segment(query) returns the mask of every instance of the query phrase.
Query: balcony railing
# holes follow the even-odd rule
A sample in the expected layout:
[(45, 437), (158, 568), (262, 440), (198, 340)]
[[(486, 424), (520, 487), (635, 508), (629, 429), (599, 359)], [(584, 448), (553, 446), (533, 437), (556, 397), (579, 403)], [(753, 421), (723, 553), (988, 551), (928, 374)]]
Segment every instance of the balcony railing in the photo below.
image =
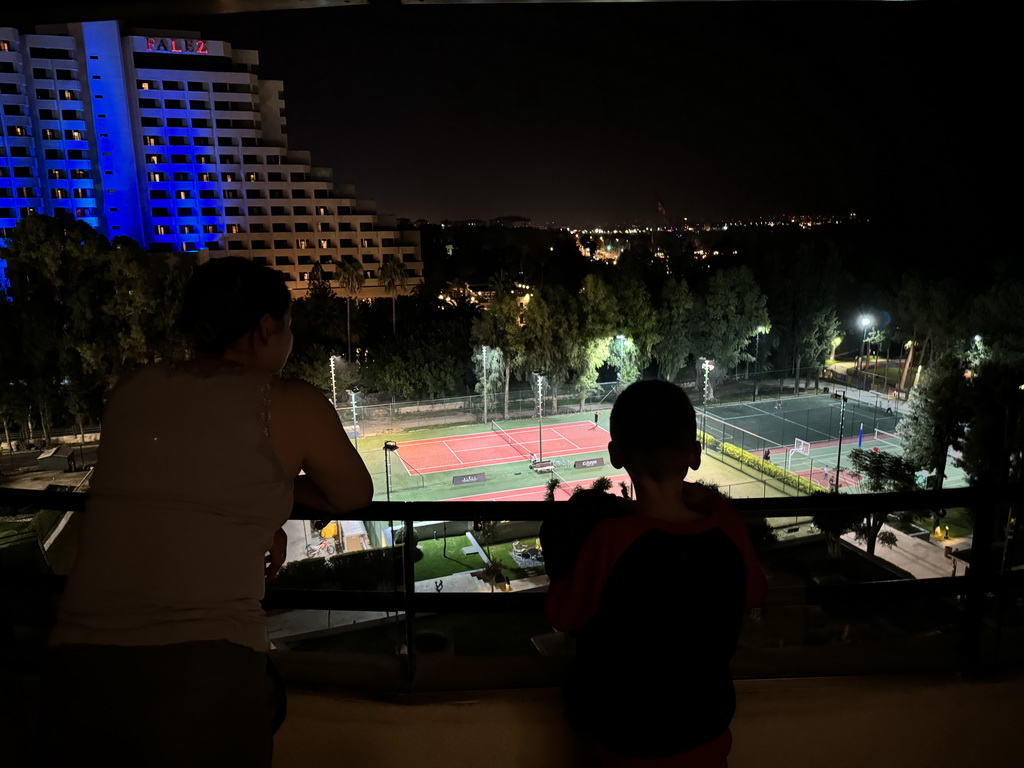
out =
[[(761, 551), (771, 589), (760, 616), (748, 617), (734, 665), (736, 676), (748, 678), (832, 674), (873, 674), (883, 672), (975, 672), (1021, 665), (1020, 595), (1024, 592), (1024, 572), (1003, 567), (1003, 552), (994, 547), (999, 512), (1022, 496), (1018, 486), (983, 493), (971, 488), (898, 494), (735, 500), (735, 505), (755, 530), (767, 519), (781, 533), (812, 530), (810, 516), (969, 507), (975, 516), (971, 552), (957, 554), (970, 563), (966, 575), (915, 579), (877, 559), (845, 549), (844, 559), (875, 568), (871, 574), (822, 579), (803, 572), (807, 553), (821, 561), (825, 548), (818, 535), (794, 536)], [(398, 545), (381, 550), (387, 575), (375, 589), (269, 587), (264, 603), (272, 622), (292, 623), (292, 636), (277, 644), (299, 652), (365, 653), (368, 648), (387, 648), (380, 660), (394, 673), (383, 676), (404, 690), (420, 689), (423, 684), (454, 688), (482, 686), (479, 678), (425, 682), (417, 672), (420, 659), (433, 653), (423, 636), (467, 647), (469, 656), (488, 655), (488, 630), (496, 641), (518, 633), (532, 640), (532, 647), (513, 655), (533, 656), (538, 665), (529, 674), (512, 665), (525, 684), (539, 685), (538, 669), (556, 669), (567, 644), (542, 621), (543, 577), (514, 585), (511, 592), (435, 591), (430, 583), (417, 585), (416, 548)], [(421, 530), (445, 532), (446, 520), (482, 521), (498, 516), (532, 537), (542, 518), (559, 512), (559, 505), (531, 502), (379, 502), (351, 516), (384, 523), (388, 532)], [(41, 543), (34, 544), (34, 556), (7, 557), (0, 537), (0, 597), (21, 610), (5, 610), (0, 622), (0, 644), (16, 645), (21, 622), (34, 623), (43, 634), (53, 609), (43, 604), (63, 587), (65, 576), (51, 570)], [(0, 489), (0, 507), (30, 515), (40, 510), (84, 511), (84, 494)], [(291, 520), (307, 521), (323, 515), (297, 506)], [(319, 670), (318, 683), (332, 678)], [(461, 631), (474, 636), (472, 641), (459, 638)], [(558, 674), (548, 674), (549, 683), (555, 684)]]

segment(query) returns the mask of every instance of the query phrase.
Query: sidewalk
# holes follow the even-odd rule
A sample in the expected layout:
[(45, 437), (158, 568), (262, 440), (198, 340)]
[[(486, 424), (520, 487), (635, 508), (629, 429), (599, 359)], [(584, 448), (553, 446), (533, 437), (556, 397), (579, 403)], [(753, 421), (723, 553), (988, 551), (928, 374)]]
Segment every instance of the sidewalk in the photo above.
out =
[[(945, 557), (944, 547), (949, 546), (955, 551), (970, 549), (972, 541), (971, 537), (951, 538), (947, 540), (927, 541), (912, 537), (884, 523), (881, 532), (890, 532), (897, 537), (897, 545), (891, 549), (880, 545), (876, 546), (875, 556), (890, 563), (899, 568), (910, 573), (916, 578), (940, 578), (964, 574), (960, 568), (955, 575), (953, 571), (954, 561)], [(845, 533), (841, 539), (860, 550), (866, 551), (866, 542), (857, 541), (854, 533)]]

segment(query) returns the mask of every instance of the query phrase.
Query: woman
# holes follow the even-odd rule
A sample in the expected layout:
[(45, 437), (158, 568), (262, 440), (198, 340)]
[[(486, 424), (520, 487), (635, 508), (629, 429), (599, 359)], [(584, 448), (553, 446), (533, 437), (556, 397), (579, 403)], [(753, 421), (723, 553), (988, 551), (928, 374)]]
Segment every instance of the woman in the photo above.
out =
[(150, 365), (125, 378), (111, 394), (104, 417), (100, 454), (80, 532), (77, 559), (58, 614), (47, 691), (51, 730), (46, 758), (52, 764), (82, 763), (90, 753), (102, 764), (270, 766), (276, 705), (268, 664), (264, 617), (260, 605), (265, 579), (273, 576), (283, 563), (286, 540), (282, 527), (296, 501), (338, 516), (370, 504), (372, 481), (329, 402), (312, 385), (278, 378), (292, 349), (288, 290), (282, 274), (239, 258), (223, 258), (197, 268), (184, 294), (180, 325), (193, 344), (194, 358), (180, 365)]

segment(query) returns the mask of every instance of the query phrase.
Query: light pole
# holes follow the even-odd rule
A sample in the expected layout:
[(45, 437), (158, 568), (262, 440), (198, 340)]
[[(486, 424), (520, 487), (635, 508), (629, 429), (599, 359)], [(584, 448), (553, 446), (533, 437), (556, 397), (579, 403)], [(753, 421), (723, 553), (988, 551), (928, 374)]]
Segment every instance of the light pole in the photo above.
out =
[(358, 392), (357, 388), (346, 390), (348, 395), (350, 396), (351, 404), (353, 427), (353, 440), (356, 451), (358, 451), (358, 429), (356, 403), (356, 396)]
[(537, 387), (538, 426), (538, 440), (539, 444), (538, 453), (538, 461), (543, 461), (543, 426), (542, 422), (543, 400), (543, 393), (544, 373), (535, 370), (534, 375), (536, 377)]
[(624, 357), (624, 350), (625, 336), (622, 334), (617, 334), (616, 338), (618, 342), (619, 349), (620, 365), (617, 374), (618, 383), (621, 385), (623, 381)]
[(760, 363), (759, 356), (759, 343), (761, 334), (767, 332), (767, 328), (764, 326), (758, 326), (755, 338), (755, 381), (752, 401), (755, 402), (758, 395), (759, 373), (759, 367)]
[(488, 390), (488, 377), (487, 355), (490, 349), (488, 345), (483, 345), (482, 349), (483, 361), (483, 423), (488, 425), (488, 404), (487, 400)]
[(335, 357), (332, 353), (330, 357), (330, 370), (332, 389), (332, 403), (335, 409), (337, 409), (337, 398), (336, 375), (336, 364)]
[(715, 367), (711, 361), (705, 358), (701, 358), (702, 362), (702, 368), (704, 375), (703, 400), (703, 409), (702, 430), (705, 446), (707, 439), (706, 424), (708, 399), (710, 384), (710, 373)]
[(391, 485), (391, 463), (390, 459), (391, 453), (397, 451), (398, 447), (397, 443), (393, 441), (385, 441), (383, 448), (385, 456), (386, 484), (386, 500), (390, 503)]
[(859, 323), (863, 330), (860, 360), (858, 363), (858, 370), (862, 369), (861, 365), (864, 361), (864, 357), (866, 356), (867, 334), (869, 326), (872, 324), (872, 317), (865, 315), (859, 318)]

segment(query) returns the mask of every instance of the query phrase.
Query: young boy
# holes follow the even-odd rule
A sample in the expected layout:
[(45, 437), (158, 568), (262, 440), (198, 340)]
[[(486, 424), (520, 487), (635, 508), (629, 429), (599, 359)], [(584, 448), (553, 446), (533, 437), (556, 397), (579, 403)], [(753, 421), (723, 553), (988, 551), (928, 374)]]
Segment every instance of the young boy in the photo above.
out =
[(764, 601), (766, 581), (750, 545), (741, 518), (722, 496), (700, 485), (683, 482), (689, 470), (699, 468), (701, 456), (694, 409), (682, 389), (664, 381), (642, 381), (629, 386), (619, 397), (611, 413), (609, 452), (613, 466), (628, 470), (637, 501), (617, 503), (608, 495), (577, 494), (575, 507), (587, 506), (598, 520), (581, 545), (555, 521), (546, 524), (541, 533), (552, 582), (546, 598), (546, 613), (553, 626), (574, 634), (577, 641), (576, 673), (567, 687), (566, 717), (573, 726), (594, 738), (604, 766), (723, 768), (732, 743), (729, 728), (736, 704), (729, 663), (736, 646), (744, 612)]

